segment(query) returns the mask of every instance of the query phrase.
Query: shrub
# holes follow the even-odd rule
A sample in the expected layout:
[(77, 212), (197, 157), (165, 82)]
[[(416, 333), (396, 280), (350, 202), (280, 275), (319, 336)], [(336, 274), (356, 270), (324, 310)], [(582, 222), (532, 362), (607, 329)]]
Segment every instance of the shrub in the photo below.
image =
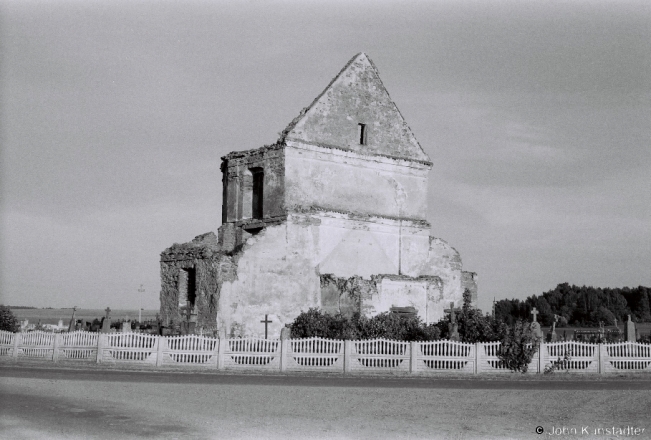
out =
[(297, 338), (320, 337), (324, 338), (350, 340), (383, 338), (388, 339), (410, 341), (425, 341), (436, 340), (440, 338), (440, 332), (438, 328), (432, 325), (426, 325), (417, 317), (406, 317), (391, 313), (384, 313), (368, 318), (357, 313), (349, 318), (340, 314), (334, 315), (323, 313), (314, 307), (302, 313), (290, 324), (291, 338)]
[(11, 310), (9, 306), (0, 305), (0, 330), (3, 330), (12, 332), (16, 332), (19, 328), (19, 324), (17, 319)]
[[(500, 341), (507, 330), (506, 324), (489, 316), (483, 315), (481, 311), (471, 306), (471, 293), (466, 289), (463, 295), (463, 306), (461, 312), (457, 314), (456, 318), (458, 325), (458, 332), (461, 341), (466, 343), (489, 342)], [(448, 315), (436, 324), (440, 331), (441, 337), (445, 339), (449, 338), (449, 329), (450, 317)]]
[(538, 348), (539, 340), (535, 336), (532, 331), (529, 323), (518, 319), (513, 326), (507, 328), (506, 332), (502, 336), (501, 342), (502, 344), (501, 349), (498, 355), (503, 364), (512, 371), (518, 371), (525, 373)]

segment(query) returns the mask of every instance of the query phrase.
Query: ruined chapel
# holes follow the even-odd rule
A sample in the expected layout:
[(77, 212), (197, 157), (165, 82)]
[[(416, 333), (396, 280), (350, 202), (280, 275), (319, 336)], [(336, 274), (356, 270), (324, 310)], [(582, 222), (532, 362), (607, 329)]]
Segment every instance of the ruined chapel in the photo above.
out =
[(276, 143), (252, 150), (232, 152), (222, 158), (223, 203), (221, 225), (216, 236), (212, 231), (183, 244), (175, 244), (161, 253), (161, 317), (167, 325), (176, 325), (190, 332), (217, 332), (231, 337), (250, 336), (278, 337), (281, 328), (292, 322), (299, 313), (313, 307), (332, 313), (375, 315), (382, 312), (415, 313), (427, 323), (438, 321), (452, 301), (459, 307), (464, 289), (470, 290), (475, 305), (477, 297), (476, 274), (462, 270), (460, 254), (444, 240), (430, 236), (430, 225), (426, 219), (428, 173), (433, 166), (383, 85), (374, 63), (362, 52), (351, 59), (322, 93), (284, 129)]

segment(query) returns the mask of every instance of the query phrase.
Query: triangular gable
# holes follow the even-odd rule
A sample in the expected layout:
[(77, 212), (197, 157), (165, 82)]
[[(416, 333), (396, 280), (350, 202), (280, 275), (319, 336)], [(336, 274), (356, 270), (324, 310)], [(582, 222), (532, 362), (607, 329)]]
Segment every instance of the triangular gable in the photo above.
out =
[[(362, 52), (351, 59), (320, 95), (289, 124), (282, 134), (280, 141), (298, 141), (321, 146), (355, 151), (362, 154), (385, 156), (430, 163), (430, 159), (424, 152), (386, 90), (372, 61)], [(365, 143), (360, 143), (360, 123), (365, 125)]]

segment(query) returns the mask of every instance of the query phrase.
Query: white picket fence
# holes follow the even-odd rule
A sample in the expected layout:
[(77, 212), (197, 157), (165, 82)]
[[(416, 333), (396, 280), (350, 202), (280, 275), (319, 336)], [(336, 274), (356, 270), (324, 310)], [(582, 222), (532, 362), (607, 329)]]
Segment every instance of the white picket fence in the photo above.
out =
[[(63, 361), (109, 363), (126, 363), (159, 366), (191, 366), (217, 369), (275, 371), (319, 371), (341, 373), (353, 373), (402, 372), (406, 374), (435, 375), (444, 372), (477, 374), (510, 372), (499, 358), (500, 342), (470, 344), (445, 340), (429, 342), (407, 342), (382, 339), (346, 341), (317, 338), (280, 340), (255, 338), (219, 339), (193, 335), (168, 337), (131, 333), (98, 334), (81, 331), (57, 334), (44, 332), (14, 333), (0, 331), (0, 357), (19, 359), (42, 359), (58, 362)], [(568, 341), (540, 345), (528, 368), (529, 373), (540, 373), (555, 361), (561, 361), (562, 370), (583, 373), (606, 373), (651, 371), (651, 345), (629, 342), (610, 344), (596, 344)]]

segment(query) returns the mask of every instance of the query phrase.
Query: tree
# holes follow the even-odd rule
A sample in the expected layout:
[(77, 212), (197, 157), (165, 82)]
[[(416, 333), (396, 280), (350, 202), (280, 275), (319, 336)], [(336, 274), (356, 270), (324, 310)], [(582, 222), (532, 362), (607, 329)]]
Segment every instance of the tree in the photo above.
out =
[[(461, 313), (457, 317), (459, 336), (462, 342), (470, 343), (495, 341), (499, 340), (504, 330), (505, 325), (500, 321), (488, 316), (483, 315), (479, 310), (471, 306), (471, 293), (467, 288), (463, 294), (463, 304)], [(441, 328), (446, 329), (445, 333), (447, 336), (447, 324), (450, 318), (444, 319), (445, 325), (439, 326)]]
[(11, 310), (8, 306), (0, 305), (0, 330), (15, 332), (19, 330), (19, 324), (17, 319)]

